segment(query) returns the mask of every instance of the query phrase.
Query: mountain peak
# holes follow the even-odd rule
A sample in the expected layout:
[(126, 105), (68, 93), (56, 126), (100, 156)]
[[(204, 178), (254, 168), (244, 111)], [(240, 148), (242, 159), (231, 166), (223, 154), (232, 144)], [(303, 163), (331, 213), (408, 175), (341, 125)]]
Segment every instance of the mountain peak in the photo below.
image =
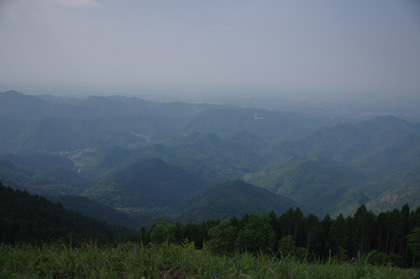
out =
[(0, 92), (0, 94), (12, 96), (25, 96), (25, 95), (17, 91), (13, 90), (8, 90), (10, 91)]
[(18, 117), (29, 118), (38, 117), (46, 114), (50, 108), (48, 103), (42, 100), (35, 96), (31, 95), (25, 95), (16, 91), (13, 90), (0, 93), (0, 113), (6, 115), (14, 117)]

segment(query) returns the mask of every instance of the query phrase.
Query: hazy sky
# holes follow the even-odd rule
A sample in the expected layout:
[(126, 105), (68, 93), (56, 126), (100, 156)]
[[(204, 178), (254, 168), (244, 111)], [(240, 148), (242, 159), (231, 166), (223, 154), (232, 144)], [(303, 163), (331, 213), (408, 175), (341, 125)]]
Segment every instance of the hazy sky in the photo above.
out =
[(420, 93), (420, 7), (415, 0), (353, 0), (349, 1), (299, 0), (282, 1), (278, 0), (178, 0), (0, 0), (0, 84), (76, 85), (109, 86), (121, 84), (140, 85), (170, 85), (305, 88), (309, 90), (382, 91), (401, 93)]

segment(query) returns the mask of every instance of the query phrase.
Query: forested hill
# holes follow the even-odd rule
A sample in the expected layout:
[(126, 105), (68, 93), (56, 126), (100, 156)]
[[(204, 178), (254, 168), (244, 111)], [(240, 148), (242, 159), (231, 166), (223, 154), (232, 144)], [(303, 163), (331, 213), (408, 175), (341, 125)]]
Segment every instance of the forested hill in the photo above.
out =
[(8, 243), (25, 242), (35, 244), (39, 244), (58, 241), (65, 243), (77, 244), (82, 242), (97, 241), (101, 242), (121, 240), (135, 233), (130, 230), (120, 226), (111, 225), (66, 209), (59, 204), (53, 204), (43, 197), (31, 195), (25, 191), (14, 190), (3, 186), (0, 182), (0, 240), (4, 243)]
[(353, 214), (359, 205), (363, 203), (376, 212), (402, 207), (407, 202), (414, 208), (420, 205), (419, 193), (420, 171), (420, 125), (392, 116), (383, 116), (353, 124), (346, 123), (320, 129), (300, 139), (280, 142), (264, 150), (264, 158), (268, 163), (257, 172), (245, 176), (249, 182), (287, 196), (295, 200), (300, 204), (319, 214), (336, 213)]
[(273, 210), (276, 212), (285, 212), (291, 208), (298, 207), (294, 201), (281, 195), (277, 195), (267, 190), (242, 181), (236, 180), (209, 186), (199, 190), (191, 196), (185, 199), (179, 210), (185, 219), (184, 221), (202, 222), (211, 219), (228, 219), (232, 217), (240, 218), (246, 214), (255, 214), (268, 213)]
[(186, 194), (190, 194), (196, 191), (199, 185), (196, 178), (185, 170), (170, 165), (158, 158), (152, 158), (138, 161), (121, 170), (117, 171), (91, 188), (83, 194), (88, 197), (108, 205), (121, 208), (148, 208), (173, 206), (182, 200)]

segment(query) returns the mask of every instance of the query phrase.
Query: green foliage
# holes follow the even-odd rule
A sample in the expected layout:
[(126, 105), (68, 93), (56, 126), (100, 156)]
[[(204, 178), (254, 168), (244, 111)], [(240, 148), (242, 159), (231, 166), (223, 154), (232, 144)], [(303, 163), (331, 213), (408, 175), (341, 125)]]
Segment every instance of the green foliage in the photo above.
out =
[(176, 241), (176, 229), (177, 231), (176, 225), (169, 224), (168, 222), (164, 221), (162, 221), (162, 222), (154, 227), (151, 232), (151, 241), (154, 243), (158, 243), (158, 244), (166, 242), (171, 243), (175, 243)]
[(86, 244), (76, 249), (71, 247), (55, 244), (36, 247), (25, 245), (12, 246), (0, 244), (0, 277), (5, 278), (135, 278), (266, 278), (292, 278), (296, 279), (339, 278), (345, 279), (368, 278), (389, 279), (416, 278), (420, 275), (417, 269), (402, 269), (386, 266), (373, 266), (363, 259), (358, 260), (352, 264), (341, 264), (337, 263), (323, 264), (319, 262), (312, 263), (296, 261), (290, 258), (279, 259), (264, 255), (240, 254), (215, 256), (205, 250), (195, 250), (190, 245), (182, 246), (166, 244), (161, 245), (145, 246), (134, 243), (126, 243), (113, 246), (101, 246)]
[(263, 251), (269, 249), (274, 249), (274, 244), (275, 234), (270, 224), (270, 216), (263, 214), (261, 215), (252, 215), (249, 220), (245, 225), (243, 229), (238, 232), (238, 236), (236, 242), (237, 246), (241, 249), (246, 251), (255, 252)]
[(393, 253), (387, 254), (382, 252), (372, 251), (368, 259), (368, 263), (378, 266), (392, 265), (395, 266), (401, 266), (402, 260), (402, 256), (398, 254)]
[(278, 249), (282, 257), (282, 258), (286, 258), (291, 257), (297, 260), (302, 260), (305, 258), (306, 254), (306, 250), (302, 247), (297, 247), (296, 244), (291, 235), (289, 235), (281, 238), (278, 243)]
[(334, 259), (340, 262), (345, 262), (349, 261), (350, 257), (349, 259), (348, 251), (340, 246), (338, 247), (337, 248), (337, 252), (334, 256)]
[(420, 227), (416, 227), (413, 229), (413, 233), (408, 235), (410, 251), (411, 250), (413, 254), (414, 255), (418, 258), (420, 258)]
[(234, 224), (233, 224), (231, 220), (223, 220), (217, 225), (209, 230), (209, 234), (210, 240), (208, 241), (208, 245), (211, 251), (218, 253), (228, 253), (230, 254), (234, 252), (236, 248), (235, 242), (236, 242), (238, 231), (238, 227)]

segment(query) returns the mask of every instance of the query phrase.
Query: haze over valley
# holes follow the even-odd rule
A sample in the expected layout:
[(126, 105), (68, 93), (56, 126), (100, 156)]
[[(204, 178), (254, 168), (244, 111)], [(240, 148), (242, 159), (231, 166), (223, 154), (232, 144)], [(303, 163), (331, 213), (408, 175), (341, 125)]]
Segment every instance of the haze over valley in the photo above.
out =
[[(131, 241), (142, 244), (133, 255), (177, 251), (208, 257), (202, 262), (213, 263), (212, 255), (256, 257), (270, 255), (262, 260), (289, 260), (307, 263), (328, 262), (328, 266), (351, 260), (360, 279), (371, 263), (403, 267), (416, 266), (420, 257), (420, 72), (420, 6), (414, 1), (375, 0), (371, 1), (244, 1), (30, 0), (0, 0), (0, 210), (0, 243), (2, 251), (15, 251), (21, 242), (36, 246), (51, 243), (58, 246), (47, 251), (72, 253), (73, 246), (83, 252), (109, 245), (127, 256), (124, 246), (113, 246), (115, 241)], [(145, 264), (156, 269), (152, 273), (141, 269), (138, 261), (132, 266), (139, 278), (202, 278), (202, 271), (171, 271), (166, 265)], [(79, 274), (72, 258), (69, 273), (54, 270), (32, 272), (57, 278), (96, 277), (95, 268), (89, 267)], [(0, 276), (11, 277), (18, 268), (6, 266), (20, 261), (6, 255), (0, 262)], [(130, 277), (121, 255), (116, 266), (110, 264), (114, 278)], [(46, 257), (33, 254), (31, 262), (40, 264), (60, 258), (50, 253)], [(255, 278), (244, 274), (238, 263), (235, 267), (235, 277)], [(231, 278), (230, 274), (205, 277)]]
[[(283, 212), (299, 206), (304, 212), (322, 216), (352, 215), (362, 203), (375, 212), (399, 208), (406, 203), (413, 208), (420, 206), (419, 187), (420, 125), (391, 115), (381, 116), (359, 116), (343, 113), (301, 112), (215, 104), (176, 102), (151, 102), (134, 97), (114, 96), (105, 97), (91, 96), (81, 100), (49, 95), (27, 95), (14, 91), (0, 92), (1, 130), (0, 181), (6, 185), (49, 197), (52, 201), (62, 201), (63, 206), (110, 222), (106, 212), (120, 211), (125, 216), (111, 221), (134, 228), (164, 217), (175, 222), (200, 222), (209, 219), (239, 217), (246, 213)], [(223, 209), (225, 202), (230, 207)]]

